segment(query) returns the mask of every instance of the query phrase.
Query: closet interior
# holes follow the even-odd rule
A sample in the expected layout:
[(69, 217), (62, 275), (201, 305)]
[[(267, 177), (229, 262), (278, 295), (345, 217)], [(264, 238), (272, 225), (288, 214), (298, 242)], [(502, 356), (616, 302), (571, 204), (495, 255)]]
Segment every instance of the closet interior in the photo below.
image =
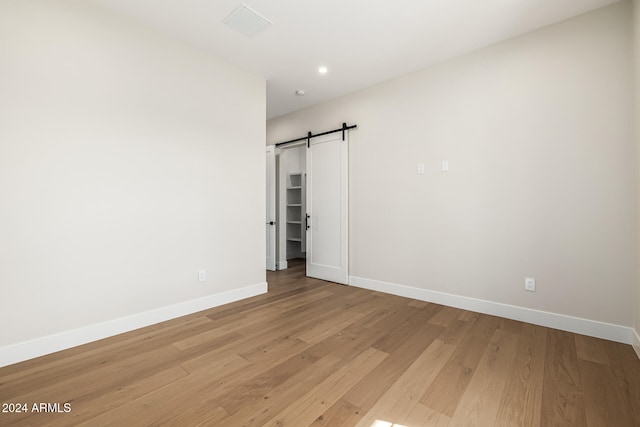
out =
[(306, 155), (306, 145), (302, 144), (294, 147), (280, 149), (277, 155), (278, 185), (277, 198), (279, 231), (278, 242), (278, 269), (286, 268), (287, 260), (305, 258), (306, 254)]

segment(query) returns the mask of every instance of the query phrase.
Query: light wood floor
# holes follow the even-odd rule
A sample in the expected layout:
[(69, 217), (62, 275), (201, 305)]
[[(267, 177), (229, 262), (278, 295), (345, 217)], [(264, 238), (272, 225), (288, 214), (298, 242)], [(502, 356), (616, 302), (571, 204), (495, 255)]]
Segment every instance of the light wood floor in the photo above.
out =
[(270, 426), (437, 426), (640, 426), (640, 362), (630, 346), (447, 307), (306, 278), (300, 262), (287, 270), (268, 275), (270, 293), (23, 363), (0, 369), (0, 403), (70, 403), (70, 413), (0, 414), (1, 426), (81, 425)]

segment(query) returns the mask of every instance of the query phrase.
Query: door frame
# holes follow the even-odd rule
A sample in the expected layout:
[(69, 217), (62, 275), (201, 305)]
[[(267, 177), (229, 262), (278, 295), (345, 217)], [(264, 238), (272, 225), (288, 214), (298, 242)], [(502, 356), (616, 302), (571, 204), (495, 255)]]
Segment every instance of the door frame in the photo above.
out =
[[(288, 268), (287, 253), (286, 228), (286, 216), (287, 172), (284, 168), (282, 155), (290, 149), (299, 149), (307, 143), (299, 142), (280, 147), (276, 147), (276, 180), (277, 184), (276, 193), (277, 219), (276, 223), (277, 231), (277, 247), (276, 270), (283, 270)], [(304, 156), (306, 160), (306, 152), (303, 152)], [(305, 172), (300, 170), (296, 170), (296, 172)]]
[(277, 189), (276, 182), (276, 148), (274, 145), (266, 146), (266, 157), (265, 162), (266, 166), (265, 175), (266, 180), (265, 191), (266, 195), (265, 212), (265, 247), (266, 251), (265, 256), (265, 264), (266, 270), (273, 271), (277, 269), (277, 215), (277, 211), (276, 207), (277, 199), (276, 193)]

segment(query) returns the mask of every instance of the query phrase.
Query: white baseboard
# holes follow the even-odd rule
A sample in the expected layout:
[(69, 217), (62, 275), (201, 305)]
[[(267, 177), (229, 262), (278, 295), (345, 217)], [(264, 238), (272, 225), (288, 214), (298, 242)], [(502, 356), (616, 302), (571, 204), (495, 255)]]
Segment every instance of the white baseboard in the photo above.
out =
[(633, 344), (632, 344), (636, 353), (639, 359), (640, 357), (640, 334), (637, 330), (633, 330)]
[(277, 270), (283, 270), (288, 268), (288, 262), (286, 261), (280, 261), (279, 263), (278, 261), (278, 266)]
[(262, 294), (267, 293), (267, 282), (258, 284), (168, 306), (84, 327), (9, 345), (0, 348), (0, 367), (6, 366), (34, 358), (130, 331), (225, 304)]
[[(633, 328), (554, 313), (462, 296), (380, 281), (358, 277), (349, 276), (349, 284), (358, 287), (424, 301), (468, 310), (525, 322), (566, 331), (632, 345)], [(637, 333), (635, 338), (638, 339)]]

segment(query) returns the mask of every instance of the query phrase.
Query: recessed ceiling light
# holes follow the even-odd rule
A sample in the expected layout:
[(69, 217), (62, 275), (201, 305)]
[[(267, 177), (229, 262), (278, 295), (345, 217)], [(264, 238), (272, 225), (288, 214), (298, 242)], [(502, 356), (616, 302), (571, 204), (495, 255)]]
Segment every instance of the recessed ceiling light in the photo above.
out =
[(303, 96), (305, 95), (305, 91), (301, 89), (302, 90), (298, 90), (294, 93), (298, 96)]
[(320, 66), (322, 67), (319, 67), (318, 72), (321, 74), (326, 74), (328, 72), (328, 68), (324, 66)]

